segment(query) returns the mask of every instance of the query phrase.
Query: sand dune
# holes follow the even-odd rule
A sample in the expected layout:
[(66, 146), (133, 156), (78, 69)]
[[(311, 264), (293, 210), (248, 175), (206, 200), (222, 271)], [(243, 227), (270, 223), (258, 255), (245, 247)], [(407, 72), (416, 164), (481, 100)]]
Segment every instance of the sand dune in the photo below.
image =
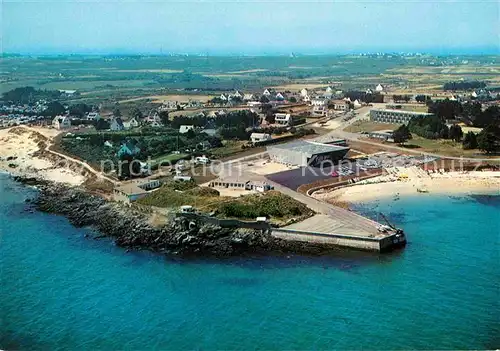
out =
[(56, 135), (58, 131), (47, 129), (29, 129), (22, 127), (14, 127), (0, 130), (0, 171), (8, 172), (14, 175), (21, 175), (40, 178), (52, 181), (76, 185), (82, 184), (85, 180), (85, 177), (72, 170), (68, 167), (55, 166), (52, 161), (36, 153), (49, 142), (51, 137)]

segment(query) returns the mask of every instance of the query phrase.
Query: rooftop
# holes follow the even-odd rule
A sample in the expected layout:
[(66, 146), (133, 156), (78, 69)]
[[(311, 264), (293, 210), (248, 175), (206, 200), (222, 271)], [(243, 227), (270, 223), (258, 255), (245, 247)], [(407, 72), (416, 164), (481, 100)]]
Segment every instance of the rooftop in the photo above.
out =
[(274, 148), (284, 150), (291, 150), (299, 152), (306, 153), (311, 155), (337, 151), (344, 150), (349, 150), (349, 147), (327, 144), (310, 141), (306, 141), (300, 140), (302, 141), (297, 141), (284, 144), (273, 145), (268, 147), (270, 149)]
[(384, 112), (388, 112), (392, 113), (394, 112), (399, 113), (403, 113), (413, 115), (424, 115), (428, 116), (433, 115), (432, 113), (422, 112), (418, 112), (402, 110), (392, 109), (373, 109), (370, 111)]
[(127, 195), (137, 195), (147, 193), (147, 191), (141, 188), (135, 183), (129, 183), (116, 187), (115, 186), (115, 190), (123, 193)]

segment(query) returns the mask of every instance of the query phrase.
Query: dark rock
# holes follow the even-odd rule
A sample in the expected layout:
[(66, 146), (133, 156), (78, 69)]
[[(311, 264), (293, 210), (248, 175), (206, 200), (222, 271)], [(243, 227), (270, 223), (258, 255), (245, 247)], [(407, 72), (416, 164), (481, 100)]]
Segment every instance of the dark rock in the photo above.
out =
[(261, 253), (276, 253), (280, 254), (284, 252), (305, 253), (321, 253), (325, 250), (324, 246), (313, 245), (286, 241), (272, 237), (269, 231), (247, 229), (225, 228), (196, 222), (194, 226), (189, 224), (194, 221), (184, 218), (176, 217), (160, 228), (150, 226), (147, 217), (138, 213), (127, 206), (113, 202), (109, 202), (98, 196), (90, 194), (81, 189), (61, 185), (29, 178), (19, 178), (15, 179), (30, 185), (36, 185), (39, 189), (39, 194), (32, 202), (33, 206), (40, 211), (65, 215), (73, 225), (79, 227), (90, 226), (97, 230), (100, 234), (93, 239), (98, 239), (105, 236), (113, 238), (116, 245), (130, 249), (143, 249), (175, 255), (192, 256), (228, 256)]

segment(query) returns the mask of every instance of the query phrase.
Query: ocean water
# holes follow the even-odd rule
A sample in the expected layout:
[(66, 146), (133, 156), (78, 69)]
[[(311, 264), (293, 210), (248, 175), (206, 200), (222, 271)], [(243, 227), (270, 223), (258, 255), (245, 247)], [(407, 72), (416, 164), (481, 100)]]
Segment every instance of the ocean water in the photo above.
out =
[(363, 206), (360, 210), (373, 216), (380, 210), (406, 231), (410, 243), (404, 250), (390, 254), (346, 253), (328, 257), (259, 257), (219, 260), (177, 261), (147, 252), (125, 252), (108, 241), (86, 238), (92, 229), (75, 229), (61, 216), (26, 212), (23, 200), (34, 192), (0, 175), (0, 349), (42, 350), (193, 349), (479, 349), (500, 347), (499, 300), (499, 246), (500, 196), (464, 197), (438, 197), (427, 194), (397, 201), (385, 200)]

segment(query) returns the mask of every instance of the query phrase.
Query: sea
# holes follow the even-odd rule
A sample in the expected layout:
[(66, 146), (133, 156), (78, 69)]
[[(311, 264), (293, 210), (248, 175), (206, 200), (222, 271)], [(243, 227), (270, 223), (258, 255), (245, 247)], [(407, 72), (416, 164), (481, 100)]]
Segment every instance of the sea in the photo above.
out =
[(440, 196), (420, 194), (408, 198), (380, 200), (356, 207), (358, 211), (376, 219), (383, 212), (391, 223), (405, 229), (409, 242), (405, 249), (388, 254), (381, 254), (340, 251), (327, 256), (311, 257), (297, 255), (244, 257), (227, 259), (178, 259), (148, 252), (127, 252), (107, 240), (94, 240), (92, 228), (74, 228), (63, 216), (27, 211), (25, 199), (36, 195), (36, 190), (16, 183), (0, 174), (0, 349), (7, 350), (222, 350), (441, 349), (494, 349), (500, 347), (500, 271), (499, 266), (500, 196)]

